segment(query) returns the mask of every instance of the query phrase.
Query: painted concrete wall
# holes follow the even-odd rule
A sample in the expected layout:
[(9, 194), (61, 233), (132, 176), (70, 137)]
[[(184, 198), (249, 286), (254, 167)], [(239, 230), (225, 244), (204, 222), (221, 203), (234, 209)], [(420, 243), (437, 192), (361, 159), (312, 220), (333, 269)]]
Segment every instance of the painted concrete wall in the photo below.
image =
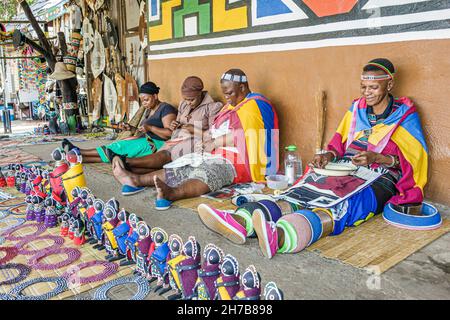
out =
[(385, 57), (391, 59), (398, 70), (394, 95), (411, 97), (418, 107), (430, 151), (430, 178), (426, 191), (426, 197), (450, 205), (450, 142), (450, 115), (448, 109), (448, 94), (450, 90), (450, 59), (443, 59), (443, 52), (450, 53), (450, 40), (435, 40), (359, 46), (323, 48), (272, 53), (247, 54), (149, 61), (149, 79), (156, 82), (162, 89), (160, 94), (163, 100), (176, 104), (180, 98), (180, 86), (185, 77), (192, 75), (200, 76), (204, 81), (206, 87), (215, 98), (222, 100), (219, 83), (219, 76), (229, 68), (236, 67), (243, 69), (247, 73), (252, 90), (266, 95), (275, 105), (280, 119), (280, 147), (296, 143), (305, 162), (314, 154), (317, 133), (316, 124), (316, 111), (314, 96), (321, 88), (326, 91), (328, 98), (327, 107), (326, 142), (330, 139), (345, 111), (350, 106), (353, 99), (359, 97), (359, 78), (362, 66), (372, 58)]

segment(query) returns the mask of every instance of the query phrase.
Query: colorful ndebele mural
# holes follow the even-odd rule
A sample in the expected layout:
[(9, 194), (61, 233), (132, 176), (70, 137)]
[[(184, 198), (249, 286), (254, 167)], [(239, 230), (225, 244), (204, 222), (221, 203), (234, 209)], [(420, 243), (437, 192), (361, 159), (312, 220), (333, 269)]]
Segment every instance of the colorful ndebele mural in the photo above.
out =
[(149, 59), (161, 59), (210, 55), (276, 51), (335, 46), (429, 39), (441, 39), (450, 38), (450, 0), (262, 0), (147, 0), (150, 49)]

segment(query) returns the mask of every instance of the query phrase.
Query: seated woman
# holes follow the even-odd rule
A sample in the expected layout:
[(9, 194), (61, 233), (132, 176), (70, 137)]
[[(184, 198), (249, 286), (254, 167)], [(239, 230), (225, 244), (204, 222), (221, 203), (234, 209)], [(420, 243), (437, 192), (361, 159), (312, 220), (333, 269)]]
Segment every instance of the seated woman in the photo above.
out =
[(247, 78), (243, 71), (236, 69), (231, 69), (222, 76), (221, 83), (222, 91), (228, 103), (216, 117), (209, 133), (204, 135), (208, 139), (197, 144), (198, 150), (203, 153), (191, 153), (176, 160), (170, 168), (143, 175), (138, 175), (124, 169), (124, 165), (120, 158), (116, 157), (113, 162), (113, 172), (117, 180), (123, 184), (135, 186), (157, 186), (156, 208), (161, 210), (169, 208), (171, 201), (187, 198), (196, 197), (209, 192), (216, 191), (223, 187), (233, 183), (250, 182), (262, 182), (267, 174), (274, 174), (278, 169), (278, 118), (274, 108), (266, 98), (250, 91)]
[(181, 87), (181, 94), (183, 99), (179, 105), (177, 118), (169, 125), (172, 132), (171, 138), (157, 153), (142, 157), (130, 159), (122, 159), (125, 163), (126, 167), (132, 171), (139, 174), (148, 173), (158, 169), (162, 169), (164, 165), (184, 155), (194, 151), (195, 139), (195, 134), (200, 139), (208, 132), (216, 116), (223, 106), (223, 104), (214, 100), (204, 88), (203, 82), (199, 77), (191, 76), (186, 78)]
[[(237, 210), (231, 214), (203, 205), (199, 205), (199, 216), (205, 225), (236, 243), (244, 243), (247, 236), (257, 235), (263, 255), (270, 258), (277, 253), (290, 253), (299, 252), (323, 236), (340, 234), (346, 227), (356, 226), (382, 212), (387, 203), (405, 207), (420, 204), (423, 200), (423, 189), (427, 181), (428, 159), (428, 152), (417, 112), (411, 100), (405, 97), (395, 98), (390, 94), (394, 84), (395, 67), (388, 59), (374, 59), (364, 67), (360, 86), (362, 97), (354, 101), (351, 107), (340, 124), (325, 153), (315, 155), (311, 165), (318, 168), (323, 168), (332, 161), (351, 162), (355, 165), (366, 167), (367, 172), (377, 174), (375, 180), (366, 188), (357, 189), (359, 181), (357, 177), (328, 177), (315, 174), (312, 185), (320, 189), (313, 189), (309, 196), (314, 199), (315, 193), (320, 193), (321, 189), (331, 194), (347, 193), (349, 196), (330, 208), (307, 205), (301, 210), (292, 202), (290, 207), (284, 201), (252, 204)], [(299, 185), (298, 189), (305, 189), (304, 185)], [(333, 178), (334, 184), (327, 178)], [(321, 186), (321, 179), (325, 179)]]
[[(160, 89), (154, 82), (147, 82), (140, 87), (139, 95), (143, 109), (138, 128), (126, 123), (119, 126), (123, 133), (130, 133), (125, 135), (131, 137), (116, 141), (108, 145), (99, 147), (95, 149), (80, 149), (84, 163), (110, 162), (113, 156), (118, 155), (132, 158), (145, 156), (153, 153), (160, 149), (171, 136), (172, 132), (171, 127), (171, 123), (176, 119), (177, 113), (177, 109), (167, 103), (160, 101), (158, 97)], [(77, 147), (65, 138), (62, 143), (64, 149), (67, 145), (70, 150)], [(139, 113), (135, 116), (139, 117)]]

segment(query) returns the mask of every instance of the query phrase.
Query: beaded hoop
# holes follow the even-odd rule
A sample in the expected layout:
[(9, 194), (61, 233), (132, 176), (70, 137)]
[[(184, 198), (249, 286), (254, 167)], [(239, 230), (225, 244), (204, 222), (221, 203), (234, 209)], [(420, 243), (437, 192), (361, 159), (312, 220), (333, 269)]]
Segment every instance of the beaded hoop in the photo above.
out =
[(98, 289), (96, 291), (94, 295), (94, 300), (111, 300), (107, 295), (108, 291), (117, 286), (126, 284), (130, 283), (134, 283), (138, 286), (137, 291), (133, 297), (129, 300), (143, 300), (150, 292), (150, 286), (147, 279), (143, 277), (138, 276), (134, 277), (124, 277), (113, 280), (103, 285)]
[[(5, 239), (9, 240), (10, 241), (19, 241), (27, 239), (32, 239), (38, 236), (46, 231), (46, 227), (42, 224), (36, 223), (32, 223), (28, 224), (23, 224), (14, 228), (8, 230), (5, 234)], [(12, 234), (21, 229), (25, 228), (28, 227), (36, 227), (36, 232), (28, 235), (22, 236), (13, 236)]]
[(12, 279), (6, 280), (2, 282), (0, 282), (0, 286), (5, 285), (12, 285), (20, 282), (26, 278), (31, 272), (31, 268), (23, 264), (7, 264), (5, 265), (0, 265), (0, 270), (3, 270), (14, 269), (19, 271), (19, 275)]
[(0, 259), (0, 265), (2, 265), (10, 261), (15, 258), (18, 254), (18, 249), (14, 247), (0, 247), (0, 251), (2, 251), (6, 253), (6, 256)]
[[(35, 255), (40, 253), (41, 252), (59, 248), (64, 244), (64, 238), (59, 236), (47, 235), (42, 235), (44, 236), (39, 236), (32, 239), (25, 239), (16, 244), (15, 247), (19, 250), (18, 253), (24, 255)], [(54, 244), (46, 248), (42, 249), (29, 250), (22, 247), (26, 246), (25, 245), (35, 241), (43, 240), (46, 239), (50, 240), (54, 242)]]
[[(109, 277), (115, 273), (118, 269), (118, 265), (114, 263), (96, 260), (97, 261), (93, 261), (85, 262), (75, 266), (74, 268), (78, 268), (80, 270), (90, 267), (95, 266), (102, 266), (106, 269), (101, 273), (87, 277), (80, 277), (79, 279), (81, 286), (88, 283), (97, 282), (103, 280)], [(66, 272), (61, 276), (67, 280), (68, 280), (72, 274)]]
[[(81, 253), (79, 250), (72, 248), (57, 248), (55, 249), (48, 250), (39, 254), (34, 255), (28, 262), (34, 269), (43, 270), (55, 270), (60, 268), (71, 264), (76, 261), (81, 257)], [(40, 262), (39, 261), (44, 258), (56, 254), (60, 253), (67, 254), (68, 258), (60, 262), (52, 264), (48, 264)]]
[(0, 220), (2, 220), (10, 215), (10, 211), (8, 210), (0, 210)]
[(27, 221), (23, 218), (7, 217), (9, 218), (1, 219), (1, 222), (6, 223), (4, 222), (11, 221), (15, 221), (15, 224), (11, 225), (6, 227), (0, 228), (0, 233), (8, 232), (12, 229), (16, 228), (24, 224)]
[(8, 294), (0, 294), (0, 301), (2, 300), (6, 301), (4, 300), (16, 300), (12, 295)]
[[(68, 288), (66, 280), (64, 278), (54, 277), (48, 277), (44, 278), (36, 278), (22, 283), (12, 289), (8, 294), (14, 296), (18, 300), (48, 300), (53, 297), (67, 290)], [(52, 282), (56, 284), (56, 287), (51, 291), (45, 294), (37, 296), (26, 296), (22, 294), (23, 290), (37, 283), (42, 283), (44, 282)]]

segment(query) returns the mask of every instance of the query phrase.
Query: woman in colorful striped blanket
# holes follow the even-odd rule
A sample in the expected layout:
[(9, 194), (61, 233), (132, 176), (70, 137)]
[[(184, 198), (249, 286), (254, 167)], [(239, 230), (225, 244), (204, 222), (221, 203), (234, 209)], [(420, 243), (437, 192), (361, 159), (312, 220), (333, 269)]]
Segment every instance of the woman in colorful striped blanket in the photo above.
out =
[[(355, 100), (341, 122), (325, 153), (315, 155), (310, 167), (322, 169), (332, 162), (344, 162), (351, 163), (367, 173), (375, 173), (379, 175), (363, 188), (364, 180), (354, 176), (342, 177), (332, 177), (316, 175), (312, 169), (303, 177), (301, 186), (289, 194), (293, 197), (297, 196), (306, 206), (284, 201), (275, 202), (266, 200), (241, 206), (232, 214), (218, 210), (206, 205), (199, 205), (199, 215), (205, 225), (236, 243), (244, 243), (247, 237), (257, 237), (263, 254), (269, 258), (277, 253), (290, 253), (299, 252), (323, 236), (340, 234), (346, 227), (358, 225), (384, 210), (385, 204), (390, 203), (398, 210), (406, 213), (408, 208), (420, 205), (423, 200), (423, 189), (427, 181), (428, 159), (428, 151), (416, 109), (411, 100), (405, 97), (394, 98), (391, 93), (394, 83), (395, 68), (388, 59), (374, 59), (364, 66), (361, 78), (361, 98)], [(336, 202), (334, 206), (317, 205), (323, 199)], [(303, 207), (309, 210), (297, 210)]]

